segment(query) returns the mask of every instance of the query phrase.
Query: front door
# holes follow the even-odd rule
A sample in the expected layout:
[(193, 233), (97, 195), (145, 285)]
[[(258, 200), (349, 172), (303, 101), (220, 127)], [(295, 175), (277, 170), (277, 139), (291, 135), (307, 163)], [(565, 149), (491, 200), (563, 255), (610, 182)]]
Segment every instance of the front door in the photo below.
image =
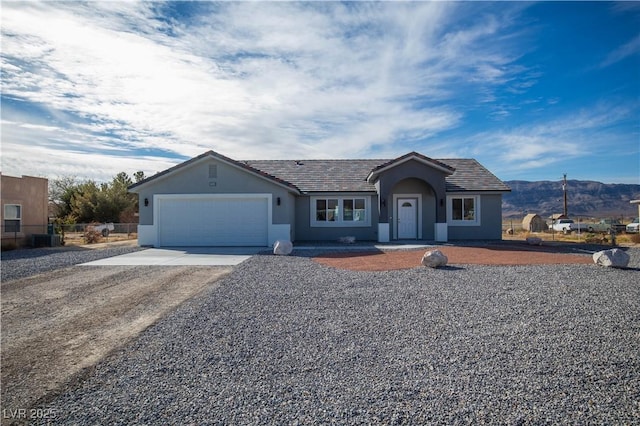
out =
[(417, 233), (418, 229), (417, 224), (417, 199), (413, 198), (400, 198), (397, 200), (398, 222), (397, 226), (398, 232), (397, 239), (417, 239)]

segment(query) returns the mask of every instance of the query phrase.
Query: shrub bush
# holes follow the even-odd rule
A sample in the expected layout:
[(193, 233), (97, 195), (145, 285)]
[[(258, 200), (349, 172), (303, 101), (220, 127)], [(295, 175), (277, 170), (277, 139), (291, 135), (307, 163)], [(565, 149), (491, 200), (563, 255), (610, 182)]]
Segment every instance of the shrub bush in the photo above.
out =
[(83, 235), (84, 240), (85, 244), (91, 244), (98, 243), (102, 240), (102, 236), (103, 237), (101, 232), (96, 230), (93, 226), (88, 226), (85, 231)]
[(631, 235), (630, 238), (631, 241), (636, 244), (640, 243), (640, 233), (636, 233)]

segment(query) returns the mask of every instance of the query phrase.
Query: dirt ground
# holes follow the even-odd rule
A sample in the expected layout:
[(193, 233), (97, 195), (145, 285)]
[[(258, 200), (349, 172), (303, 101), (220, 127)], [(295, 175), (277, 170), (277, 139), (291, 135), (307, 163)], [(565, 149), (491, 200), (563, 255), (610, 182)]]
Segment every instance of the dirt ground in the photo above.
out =
[[(563, 253), (558, 248), (539, 246), (507, 246), (503, 245), (492, 247), (477, 247), (447, 246), (435, 247), (448, 257), (448, 264), (515, 265), (546, 264), (594, 264), (591, 256)], [(420, 266), (422, 257), (426, 250), (420, 250), (379, 252), (347, 252), (322, 255), (314, 258), (316, 262), (332, 267), (360, 271), (379, 271), (414, 268)]]
[[(217, 281), (231, 271), (231, 267), (195, 267), (123, 266), (102, 267), (76, 266), (1, 284), (1, 370), (2, 388), (1, 399), (3, 411), (37, 409), (72, 380), (80, 375), (112, 351), (126, 344), (146, 328), (184, 301), (196, 295), (207, 287), (216, 286)], [(8, 423), (4, 415), (1, 424)]]

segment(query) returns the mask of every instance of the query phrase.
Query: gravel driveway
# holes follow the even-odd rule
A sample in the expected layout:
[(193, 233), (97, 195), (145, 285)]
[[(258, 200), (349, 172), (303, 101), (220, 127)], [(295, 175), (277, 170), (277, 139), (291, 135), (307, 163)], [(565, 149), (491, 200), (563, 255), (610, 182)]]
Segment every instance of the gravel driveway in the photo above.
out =
[(467, 265), (438, 269), (418, 268), (385, 272), (353, 272), (321, 266), (307, 257), (256, 256), (234, 269), (216, 288), (208, 289), (145, 331), (138, 339), (97, 366), (93, 374), (46, 407), (57, 424), (478, 424), (536, 424), (559, 423), (638, 424), (640, 418), (640, 250), (630, 249), (633, 269), (618, 270), (586, 265), (489, 266)]
[(195, 297), (205, 288), (215, 287), (217, 280), (231, 271), (230, 267), (156, 266), (68, 266), (130, 251), (136, 248), (117, 247), (85, 250), (61, 248), (10, 252), (2, 256), (1, 312), (2, 316), (0, 342), (2, 424), (9, 424), (13, 420), (33, 419), (44, 412), (37, 410), (44, 400), (49, 400), (63, 390), (68, 382), (81, 376), (96, 363), (116, 348), (124, 346), (142, 331), (185, 300)]

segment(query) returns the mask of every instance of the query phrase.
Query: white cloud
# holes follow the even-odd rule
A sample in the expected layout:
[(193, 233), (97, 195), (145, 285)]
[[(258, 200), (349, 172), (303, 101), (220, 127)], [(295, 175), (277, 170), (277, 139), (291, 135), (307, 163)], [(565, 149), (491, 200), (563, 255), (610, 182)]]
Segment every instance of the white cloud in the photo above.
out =
[[(61, 167), (76, 168), (93, 156), (103, 164), (134, 167), (142, 149), (192, 157), (212, 148), (234, 158), (273, 158), (346, 157), (379, 154), (403, 155), (408, 144), (421, 143), (461, 124), (465, 112), (443, 104), (462, 93), (471, 102), (492, 98), (496, 86), (509, 84), (526, 91), (535, 81), (535, 77), (518, 78), (528, 71), (515, 63), (513, 40), (486, 42), (514, 26), (511, 10), (522, 6), (505, 5), (500, 14), (484, 11), (483, 5), (442, 2), (416, 3), (315, 3), (281, 2), (178, 3), (173, 6), (198, 9), (198, 13), (180, 19), (162, 15), (165, 3), (102, 2), (79, 3), (9, 3), (3, 4), (3, 95), (17, 98), (63, 118), (26, 132), (29, 117), (22, 117), (3, 123), (3, 165), (41, 167), (42, 173), (56, 173), (46, 161), (29, 163), (19, 160), (33, 154), (32, 146), (38, 146), (49, 155), (57, 152)], [(151, 168), (168, 162), (161, 158), (139, 160)], [(90, 167), (79, 168), (90, 177), (99, 174)], [(132, 160), (121, 160), (128, 152)], [(39, 138), (34, 144), (27, 137)]]
[(612, 65), (629, 57), (640, 53), (640, 35), (638, 35), (621, 46), (610, 52), (604, 60), (600, 65), (602, 67), (606, 67)]
[(499, 171), (503, 174), (509, 174), (525, 172), (540, 172), (555, 165), (575, 163), (577, 159), (588, 157), (600, 158), (617, 151), (626, 160), (633, 157), (634, 142), (637, 153), (637, 141), (629, 140), (629, 135), (619, 135), (614, 132), (602, 132), (605, 128), (633, 118), (633, 108), (605, 103), (594, 104), (573, 113), (562, 114), (551, 120), (532, 122), (512, 128), (479, 133), (468, 138), (465, 142), (470, 148), (470, 152), (491, 170)]

